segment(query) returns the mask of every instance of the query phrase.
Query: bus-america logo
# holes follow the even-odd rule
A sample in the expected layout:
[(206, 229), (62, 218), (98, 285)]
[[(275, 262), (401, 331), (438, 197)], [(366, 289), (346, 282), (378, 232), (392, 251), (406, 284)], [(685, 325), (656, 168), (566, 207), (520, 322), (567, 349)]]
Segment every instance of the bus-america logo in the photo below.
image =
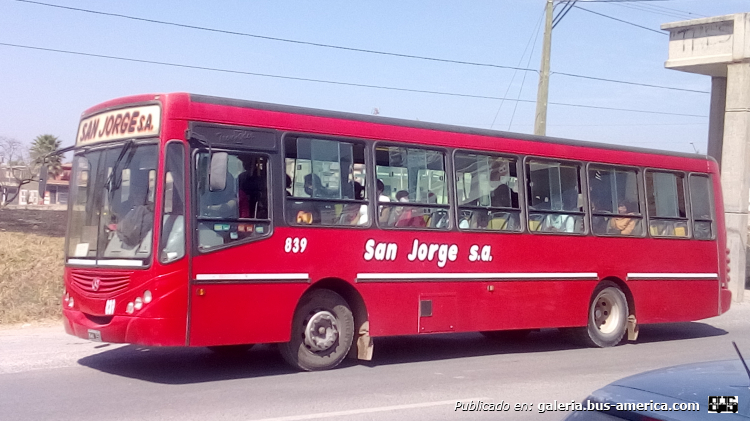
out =
[(158, 135), (160, 128), (160, 105), (149, 105), (148, 106), (134, 107), (105, 112), (82, 120), (79, 127), (76, 143), (80, 145), (127, 138), (153, 136)]

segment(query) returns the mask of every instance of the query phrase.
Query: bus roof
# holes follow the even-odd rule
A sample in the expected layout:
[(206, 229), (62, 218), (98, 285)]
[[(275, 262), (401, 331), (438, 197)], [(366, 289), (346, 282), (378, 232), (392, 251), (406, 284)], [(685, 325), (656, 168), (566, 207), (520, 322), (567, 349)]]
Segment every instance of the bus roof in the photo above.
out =
[(413, 128), (501, 138), (524, 140), (554, 144), (652, 154), (656, 154), (711, 161), (717, 162), (713, 157), (700, 154), (670, 151), (638, 147), (625, 146), (596, 142), (510, 132), (444, 124), (409, 120), (319, 109), (246, 100), (233, 99), (195, 94), (190, 94), (191, 101), (202, 103), (263, 110), (320, 117), (340, 119)]

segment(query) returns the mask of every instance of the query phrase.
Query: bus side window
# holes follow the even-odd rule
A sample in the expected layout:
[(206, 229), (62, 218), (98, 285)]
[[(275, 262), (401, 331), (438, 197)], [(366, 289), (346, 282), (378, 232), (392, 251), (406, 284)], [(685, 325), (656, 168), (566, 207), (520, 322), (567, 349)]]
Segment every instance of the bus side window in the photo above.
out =
[(504, 231), (518, 231), (522, 229), (520, 221), (520, 209), (518, 191), (517, 163), (516, 159), (466, 153), (455, 153), (456, 182), (459, 200), (459, 229), (489, 230)]
[(369, 226), (370, 220), (366, 189), (366, 176), (363, 144), (311, 138), (289, 136), (285, 140), (285, 162), (286, 176), (290, 184), (286, 191), (285, 209), (286, 221), (292, 225)]
[(270, 222), (268, 208), (268, 170), (269, 158), (265, 154), (246, 152), (228, 152), (227, 163), (226, 183), (223, 190), (211, 190), (208, 181), (209, 152), (204, 150), (197, 154), (196, 161), (198, 177), (197, 183), (198, 209), (198, 244), (200, 249), (206, 249), (248, 239), (264, 237), (270, 233)]
[(584, 218), (583, 196), (581, 190), (580, 165), (569, 163), (529, 160), (526, 164), (528, 201), (529, 211), (529, 230), (533, 232), (562, 233), (570, 233), (581, 234), (585, 232)]
[(414, 228), (448, 230), (450, 223), (444, 152), (396, 146), (379, 146), (375, 150), (377, 183), (383, 183), (384, 189), (378, 198), (378, 212), (380, 225), (384, 227), (397, 228)]
[(688, 221), (685, 204), (684, 179), (684, 174), (680, 173), (665, 172), (649, 170), (646, 173), (646, 181), (647, 201), (649, 220), (649, 231), (652, 236), (659, 237), (688, 237)]
[(595, 235), (616, 235), (639, 236), (643, 234), (642, 213), (639, 202), (638, 179), (638, 170), (596, 165), (590, 165), (588, 172), (588, 182), (590, 193), (590, 207), (592, 215), (592, 230)]
[(689, 179), (692, 216), (693, 218), (693, 235), (695, 239), (706, 240), (710, 240), (714, 238), (714, 223), (715, 217), (714, 200), (711, 180), (708, 176), (695, 174), (690, 174)]

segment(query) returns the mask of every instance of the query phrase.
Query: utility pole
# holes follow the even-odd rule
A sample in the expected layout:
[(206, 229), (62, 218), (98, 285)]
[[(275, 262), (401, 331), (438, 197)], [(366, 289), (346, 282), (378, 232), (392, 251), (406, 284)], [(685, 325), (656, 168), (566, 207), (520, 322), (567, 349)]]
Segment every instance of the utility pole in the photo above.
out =
[(534, 130), (534, 134), (542, 136), (546, 135), (546, 129), (547, 111), (549, 87), (550, 63), (551, 39), (553, 16), (553, 0), (547, 0), (545, 12), (546, 16), (545, 21), (545, 32), (544, 37), (537, 98), (535, 123)]

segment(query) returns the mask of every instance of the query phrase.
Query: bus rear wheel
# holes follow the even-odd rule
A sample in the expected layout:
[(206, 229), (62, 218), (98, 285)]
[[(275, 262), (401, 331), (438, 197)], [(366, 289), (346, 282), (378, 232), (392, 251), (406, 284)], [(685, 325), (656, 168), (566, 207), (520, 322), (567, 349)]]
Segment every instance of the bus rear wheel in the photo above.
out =
[(330, 369), (339, 365), (346, 356), (353, 342), (354, 330), (354, 321), (352, 313), (346, 301), (338, 294), (332, 291), (323, 289), (310, 292), (302, 298), (294, 315), (290, 341), (280, 345), (280, 350), (283, 357), (293, 367), (306, 371), (313, 371)]
[(604, 347), (615, 346), (621, 342), (627, 329), (628, 305), (625, 295), (616, 284), (607, 281), (602, 283), (595, 289), (588, 313), (588, 324), (585, 330), (580, 330), (581, 339), (589, 346)]

